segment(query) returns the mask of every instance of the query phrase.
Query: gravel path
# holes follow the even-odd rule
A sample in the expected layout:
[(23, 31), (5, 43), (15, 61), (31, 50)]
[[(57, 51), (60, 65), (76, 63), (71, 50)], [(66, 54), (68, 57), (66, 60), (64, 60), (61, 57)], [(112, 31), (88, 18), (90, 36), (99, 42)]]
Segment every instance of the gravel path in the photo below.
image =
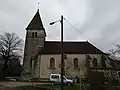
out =
[[(4, 87), (11, 87), (12, 88), (13, 87), (26, 86), (32, 85), (32, 83), (30, 82), (0, 82), (0, 85)], [(33, 85), (38, 85), (42, 84), (44, 83), (33, 83)], [(46, 82), (46, 84), (47, 84), (47, 83)], [(0, 90), (1, 90), (1, 89), (0, 88)]]
[(1, 84), (0, 86), (0, 90), (14, 90), (11, 88), (2, 86)]

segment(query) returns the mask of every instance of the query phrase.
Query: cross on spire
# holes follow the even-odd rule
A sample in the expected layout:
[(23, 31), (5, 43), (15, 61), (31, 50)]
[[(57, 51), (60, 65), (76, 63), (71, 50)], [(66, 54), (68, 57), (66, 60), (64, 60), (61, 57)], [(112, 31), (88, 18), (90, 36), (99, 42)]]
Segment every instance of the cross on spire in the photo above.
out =
[(39, 2), (38, 4), (38, 8), (36, 13), (33, 18), (28, 25), (26, 29), (27, 30), (44, 30), (44, 29), (40, 15), (39, 10)]
[(39, 1), (38, 3), (38, 12), (39, 10)]

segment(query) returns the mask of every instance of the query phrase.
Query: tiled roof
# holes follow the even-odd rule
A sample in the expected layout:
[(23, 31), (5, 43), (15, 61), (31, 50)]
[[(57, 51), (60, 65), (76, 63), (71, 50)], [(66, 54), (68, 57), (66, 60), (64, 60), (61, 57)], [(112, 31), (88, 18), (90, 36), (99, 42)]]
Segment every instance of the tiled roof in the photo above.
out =
[[(100, 50), (87, 41), (83, 42), (84, 41), (80, 42), (65, 42), (63, 43), (64, 49), (65, 50), (63, 50), (65, 54), (106, 54)], [(45, 44), (44, 49), (40, 52), (43, 54), (60, 54), (61, 52), (61, 42), (55, 41), (46, 41)]]

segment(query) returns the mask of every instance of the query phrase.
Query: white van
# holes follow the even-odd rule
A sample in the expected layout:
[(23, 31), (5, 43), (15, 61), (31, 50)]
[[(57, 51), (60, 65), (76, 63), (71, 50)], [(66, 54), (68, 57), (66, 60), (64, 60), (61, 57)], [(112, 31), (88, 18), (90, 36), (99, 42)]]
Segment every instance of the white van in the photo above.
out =
[[(50, 80), (52, 83), (53, 84), (61, 84), (61, 75), (59, 74), (51, 74), (50, 76)], [(63, 80), (64, 84), (72, 85), (73, 84), (73, 80), (69, 79), (68, 79), (64, 76), (63, 75)]]

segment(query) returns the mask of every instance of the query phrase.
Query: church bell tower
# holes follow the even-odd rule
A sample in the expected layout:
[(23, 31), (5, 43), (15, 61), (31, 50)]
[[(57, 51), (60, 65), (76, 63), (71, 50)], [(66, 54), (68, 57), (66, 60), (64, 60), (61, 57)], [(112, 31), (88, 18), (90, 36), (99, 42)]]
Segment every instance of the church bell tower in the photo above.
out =
[(39, 11), (39, 8), (33, 18), (29, 24), (26, 29), (26, 37), (25, 44), (24, 53), (23, 66), (24, 70), (22, 76), (23, 74), (24, 79), (30, 79), (31, 71), (31, 62), (32, 56), (35, 56), (33, 55), (37, 52), (36, 51), (40, 50), (38, 51), (43, 50), (41, 49), (45, 47), (44, 46), (46, 34), (45, 30), (43, 26)]

